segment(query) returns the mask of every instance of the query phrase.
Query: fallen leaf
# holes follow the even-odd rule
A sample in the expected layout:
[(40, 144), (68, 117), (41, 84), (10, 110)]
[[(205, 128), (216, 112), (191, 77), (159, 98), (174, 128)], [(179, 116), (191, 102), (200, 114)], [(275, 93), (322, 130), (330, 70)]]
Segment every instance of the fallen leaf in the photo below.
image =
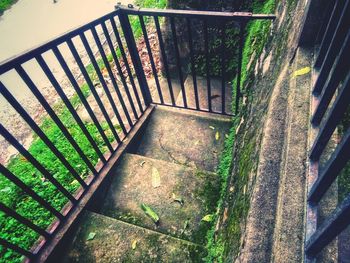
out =
[(294, 72), (293, 77), (300, 76), (308, 73), (312, 70), (311, 69), (310, 67), (305, 67), (303, 68), (298, 70)]
[(77, 180), (74, 180), (69, 184), (72, 185), (78, 184), (78, 181)]
[(183, 228), (180, 234), (181, 236), (183, 234), (188, 227), (189, 225), (189, 220), (185, 220)]
[(134, 240), (132, 243), (132, 249), (135, 250), (137, 245), (137, 240)]
[(220, 136), (219, 132), (217, 131), (215, 135), (215, 139), (218, 140), (219, 140)]
[(88, 241), (93, 240), (96, 235), (96, 233), (94, 232), (90, 232), (88, 235), (87, 239), (86, 240)]
[(161, 183), (160, 180), (160, 175), (158, 170), (154, 167), (152, 167), (152, 186), (155, 188), (159, 187)]
[(212, 222), (214, 219), (214, 215), (213, 214), (209, 214), (205, 216), (200, 220), (203, 221), (208, 222)]
[(182, 197), (176, 196), (173, 192), (172, 195), (173, 201), (178, 202), (182, 207), (184, 205), (184, 201)]
[(228, 209), (229, 208), (225, 207), (223, 217), (223, 223), (225, 223), (228, 217)]
[(159, 224), (159, 217), (155, 211), (149, 206), (143, 203), (141, 204), (141, 208), (145, 213), (145, 214), (151, 218), (154, 222), (155, 224)]

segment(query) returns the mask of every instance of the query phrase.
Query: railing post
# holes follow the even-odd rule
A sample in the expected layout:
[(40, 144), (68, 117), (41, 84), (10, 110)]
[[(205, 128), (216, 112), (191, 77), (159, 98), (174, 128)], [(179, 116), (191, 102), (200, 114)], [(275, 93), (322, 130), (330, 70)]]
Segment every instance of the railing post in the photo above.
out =
[(145, 103), (146, 107), (147, 106), (152, 102), (152, 99), (149, 87), (147, 81), (138, 52), (135, 40), (130, 23), (128, 16), (122, 9), (119, 9), (119, 14), (118, 14), (120, 22), (121, 27), (123, 31), (127, 46), (129, 50), (129, 53), (133, 63), (135, 70), (136, 76), (138, 80), (140, 87)]
[(239, 52), (238, 57), (237, 76), (236, 96), (235, 109), (235, 114), (238, 114), (239, 108), (239, 100), (242, 95), (241, 92), (241, 86), (242, 66), (243, 51), (244, 45), (244, 32), (246, 24), (246, 22), (244, 19), (242, 22), (241, 20), (239, 27), (240, 27), (239, 38)]

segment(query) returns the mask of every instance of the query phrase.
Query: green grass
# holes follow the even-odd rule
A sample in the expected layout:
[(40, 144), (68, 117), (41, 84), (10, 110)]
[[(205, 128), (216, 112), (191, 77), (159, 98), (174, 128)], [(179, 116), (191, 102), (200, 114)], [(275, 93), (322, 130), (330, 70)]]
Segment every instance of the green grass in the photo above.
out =
[[(248, 23), (246, 31), (245, 40), (242, 59), (242, 87), (246, 82), (250, 72), (254, 69), (255, 63), (262, 52), (266, 42), (269, 36), (271, 21), (257, 20)], [(253, 5), (253, 13), (268, 14), (274, 13), (275, 7), (275, 0), (257, 1)], [(250, 60), (255, 51), (255, 62), (252, 63), (249, 69), (247, 67)]]
[(217, 206), (217, 212), (215, 216), (216, 217), (212, 224), (211, 228), (207, 234), (207, 242), (208, 254), (206, 258), (206, 262), (222, 262), (224, 250), (224, 246), (222, 241), (215, 240), (214, 236), (215, 232), (216, 221), (218, 220), (218, 214), (222, 209), (224, 200), (226, 195), (228, 179), (231, 173), (232, 169), (232, 165), (233, 149), (235, 138), (235, 129), (237, 122), (238, 118), (233, 118), (233, 124), (228, 136), (225, 141), (225, 145), (224, 150), (220, 157), (220, 162), (218, 167), (217, 172), (220, 177), (221, 182), (221, 186), (220, 197)]
[(0, 0), (0, 14), (1, 14), (12, 5), (15, 1), (16, 0)]
[[(136, 0), (135, 4), (141, 7), (146, 8), (153, 8), (162, 9), (166, 8), (167, 4), (167, 0)], [(140, 23), (138, 16), (130, 16), (130, 22), (134, 35), (135, 39), (139, 39), (142, 35), (142, 31)], [(149, 23), (150, 17), (144, 17), (145, 22), (147, 25), (148, 21)]]
[[(48, 227), (53, 221), (54, 217), (34, 200), (28, 196), (20, 189), (2, 176), (0, 178), (0, 199), (5, 204), (44, 229)], [(7, 168), (32, 189), (51, 204), (55, 208), (60, 211), (68, 201), (49, 181), (45, 179), (41, 173), (22, 156), (19, 155), (10, 160)], [(76, 192), (80, 185), (40, 138), (36, 137), (28, 150), (71, 194)], [(46, 135), (74, 168), (82, 178), (86, 178), (89, 174), (89, 170), (87, 166), (76, 152), (55, 123), (49, 117), (45, 117), (40, 126)], [(39, 236), (34, 232), (19, 223), (14, 219), (6, 217), (2, 212), (0, 218), (1, 237), (6, 239), (26, 249), (30, 249)], [(67, 109), (62, 105), (56, 105), (60, 119), (81, 148), (90, 161), (95, 165), (98, 160), (98, 156)], [(85, 122), (85, 126), (96, 142), (102, 152), (106, 152), (107, 148), (104, 144), (102, 137), (99, 133), (95, 125)], [(6, 251), (0, 247), (0, 262), (21, 262), (20, 256), (10, 250)], [(102, 127), (108, 138), (112, 142), (114, 138), (106, 123), (102, 123)], [(75, 108), (81, 104), (77, 94), (70, 99)], [(87, 86), (83, 85), (82, 90), (86, 97), (88, 95)]]

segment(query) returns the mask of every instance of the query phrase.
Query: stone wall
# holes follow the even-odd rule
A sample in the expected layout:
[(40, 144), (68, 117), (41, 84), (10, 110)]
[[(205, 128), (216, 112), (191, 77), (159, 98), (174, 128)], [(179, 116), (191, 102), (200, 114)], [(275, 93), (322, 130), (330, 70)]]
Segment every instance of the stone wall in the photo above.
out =
[[(295, 55), (302, 27), (304, 23), (305, 7), (309, 0), (283, 0), (278, 2), (276, 10), (277, 20), (272, 24), (268, 42), (261, 53), (254, 52), (248, 65), (247, 74), (244, 90), (243, 106), (237, 121), (233, 159), (233, 169), (227, 185), (226, 195), (215, 230), (214, 242), (224, 262), (270, 262), (272, 250), (273, 232), (276, 211), (264, 210), (255, 205), (269, 203), (269, 208), (276, 209), (280, 167), (282, 162), (285, 122), (287, 111), (284, 106), (287, 105), (288, 93), (288, 88), (286, 84), (290, 78), (290, 72), (288, 68)], [(266, 233), (250, 233), (259, 230), (253, 227), (247, 227), (248, 218), (256, 224), (261, 224)], [(266, 185), (260, 185), (261, 177), (265, 177)], [(257, 239), (252, 241), (252, 236)], [(254, 192), (259, 194), (253, 196)], [(251, 207), (253, 201), (255, 206)]]

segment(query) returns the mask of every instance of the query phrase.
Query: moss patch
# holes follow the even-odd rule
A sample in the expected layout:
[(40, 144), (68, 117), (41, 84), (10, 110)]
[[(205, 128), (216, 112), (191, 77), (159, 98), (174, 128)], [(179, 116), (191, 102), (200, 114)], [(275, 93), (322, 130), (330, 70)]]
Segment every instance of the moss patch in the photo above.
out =
[[(247, 118), (247, 108), (242, 108), (239, 116), (234, 119), (234, 124), (226, 141), (225, 150), (220, 159), (220, 163), (218, 171), (221, 177), (222, 182), (221, 195), (218, 206), (216, 223), (212, 227), (207, 236), (208, 242), (208, 255), (206, 259), (207, 262), (222, 262), (228, 258), (232, 261), (239, 251), (242, 231), (242, 226), (248, 213), (250, 196), (249, 192), (250, 174), (254, 172), (256, 165), (256, 141), (254, 130), (248, 131), (236, 139), (236, 127), (240, 125), (241, 117)], [(253, 21), (248, 24), (246, 29), (242, 65), (242, 87), (247, 87), (254, 79), (253, 70), (256, 62), (261, 54), (269, 36), (271, 21)], [(267, 0), (265, 1), (253, 1), (252, 8), (253, 13), (263, 13), (267, 14), (274, 13), (275, 5), (275, 0)], [(234, 153), (233, 148), (235, 140), (239, 140), (240, 143)], [(242, 90), (248, 98), (251, 94), (250, 90)], [(235, 168), (234, 173), (231, 178), (232, 166), (235, 161)], [(237, 80), (233, 80), (233, 90), (235, 90)], [(218, 232), (217, 226), (225, 230)], [(244, 130), (248, 127), (240, 127), (240, 130)], [(225, 205), (225, 202), (230, 202), (229, 206)], [(233, 94), (234, 98), (237, 95)]]

